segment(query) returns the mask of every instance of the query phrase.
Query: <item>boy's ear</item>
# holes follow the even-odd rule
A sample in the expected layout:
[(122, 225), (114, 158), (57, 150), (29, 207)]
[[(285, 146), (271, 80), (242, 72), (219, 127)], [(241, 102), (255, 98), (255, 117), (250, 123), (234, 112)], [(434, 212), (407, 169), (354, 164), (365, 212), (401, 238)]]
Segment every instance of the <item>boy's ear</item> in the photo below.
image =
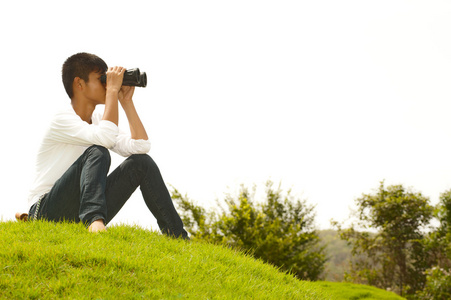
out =
[(84, 81), (84, 80), (79, 77), (75, 77), (74, 80), (73, 84), (73, 88), (74, 90), (78, 90), (81, 91), (83, 87)]

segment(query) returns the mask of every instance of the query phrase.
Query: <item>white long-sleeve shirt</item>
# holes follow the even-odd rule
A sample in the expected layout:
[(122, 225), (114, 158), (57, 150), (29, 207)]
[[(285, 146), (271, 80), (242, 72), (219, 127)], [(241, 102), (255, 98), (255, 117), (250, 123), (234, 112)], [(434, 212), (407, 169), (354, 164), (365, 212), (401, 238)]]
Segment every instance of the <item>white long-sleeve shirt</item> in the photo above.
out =
[(112, 122), (105, 120), (101, 120), (101, 115), (95, 112), (92, 117), (92, 124), (89, 124), (81, 119), (71, 107), (56, 114), (51, 123), (49, 128), (45, 134), (38, 153), (35, 168), (35, 179), (28, 198), (28, 205), (30, 206), (37, 201), (39, 197), (50, 191), (54, 184), (64, 173), (83, 153), (87, 148), (93, 145), (99, 145), (111, 150), (125, 157), (135, 154), (144, 154), (150, 151), (150, 142), (147, 140), (133, 140), (130, 135), (123, 132)]

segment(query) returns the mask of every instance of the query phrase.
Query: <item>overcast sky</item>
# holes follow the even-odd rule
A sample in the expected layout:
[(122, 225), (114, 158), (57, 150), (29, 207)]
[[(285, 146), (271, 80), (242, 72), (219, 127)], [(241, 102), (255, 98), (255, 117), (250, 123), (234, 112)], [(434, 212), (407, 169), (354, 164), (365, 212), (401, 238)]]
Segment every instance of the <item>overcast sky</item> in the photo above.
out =
[[(42, 136), (56, 110), (69, 103), (61, 82), (61, 65), (68, 56), (81, 51), (97, 54), (111, 66), (137, 67), (148, 73), (148, 87), (135, 90), (135, 103), (152, 142), (150, 154), (158, 164), (166, 181), (203, 206), (213, 205), (227, 192), (237, 190), (241, 183), (262, 186), (270, 178), (316, 207), (318, 228), (328, 228), (330, 219), (342, 221), (347, 219), (356, 198), (377, 188), (382, 179), (388, 184), (402, 184), (430, 197), (432, 204), (437, 203), (439, 194), (451, 188), (451, 34), (451, 3), (447, 1), (339, 1), (335, 0), (295, 1), (207, 1), (4, 1), (0, 4), (2, 115), (0, 122), (3, 134), (1, 153), (3, 178), (1, 182), (0, 213), (3, 220), (13, 219), (14, 213), (25, 206), (34, 168), (35, 156)], [(155, 228), (156, 223), (137, 192), (114, 220)], [(114, 153), (112, 169), (123, 160)], [(126, 119), (123, 114), (119, 126), (127, 129)]]

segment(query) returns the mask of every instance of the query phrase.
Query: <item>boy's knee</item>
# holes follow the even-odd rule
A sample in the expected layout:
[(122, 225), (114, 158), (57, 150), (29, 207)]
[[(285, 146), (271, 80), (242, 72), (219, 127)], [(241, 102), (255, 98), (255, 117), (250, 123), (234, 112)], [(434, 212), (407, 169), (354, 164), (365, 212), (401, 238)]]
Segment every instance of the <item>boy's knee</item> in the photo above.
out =
[(155, 164), (151, 157), (149, 155), (145, 154), (134, 154), (130, 156), (131, 161), (132, 160), (139, 165), (150, 165)]
[(94, 146), (90, 146), (85, 152), (89, 157), (93, 157), (106, 160), (108, 164), (110, 163), (111, 159), (110, 153), (108, 149), (102, 146), (96, 145), (92, 145)]
[(156, 164), (152, 158), (149, 155), (145, 154), (135, 154), (129, 157), (129, 159), (134, 162), (132, 163), (137, 167), (143, 169), (153, 169), (158, 168)]

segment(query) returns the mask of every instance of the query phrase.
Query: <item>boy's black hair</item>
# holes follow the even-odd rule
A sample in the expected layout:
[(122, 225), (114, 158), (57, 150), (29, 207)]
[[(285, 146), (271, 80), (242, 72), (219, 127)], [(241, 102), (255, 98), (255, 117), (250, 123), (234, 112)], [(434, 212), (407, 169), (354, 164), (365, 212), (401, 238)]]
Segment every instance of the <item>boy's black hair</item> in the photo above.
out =
[(87, 82), (88, 82), (89, 78), (89, 74), (94, 71), (103, 74), (105, 74), (108, 68), (106, 63), (99, 57), (93, 54), (82, 52), (73, 55), (66, 59), (63, 65), (62, 70), (62, 79), (65, 90), (71, 100), (74, 95), (73, 90), (73, 82), (75, 77), (79, 77)]

